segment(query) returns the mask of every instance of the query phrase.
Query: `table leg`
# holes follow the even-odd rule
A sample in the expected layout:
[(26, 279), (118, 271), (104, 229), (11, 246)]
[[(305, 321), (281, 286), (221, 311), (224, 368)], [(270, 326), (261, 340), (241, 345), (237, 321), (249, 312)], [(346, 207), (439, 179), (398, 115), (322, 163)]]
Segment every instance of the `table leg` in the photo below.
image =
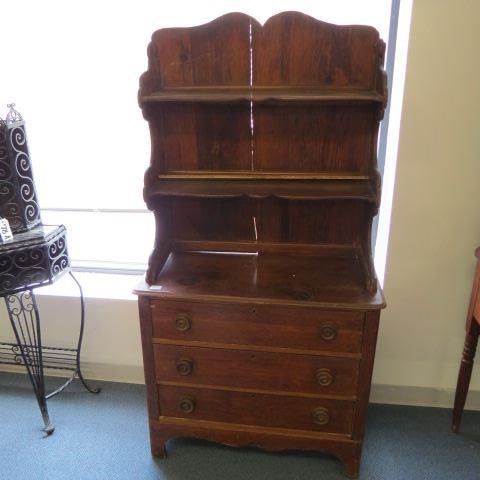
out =
[(473, 364), (480, 332), (480, 328), (475, 319), (472, 318), (466, 334), (464, 346), (458, 377), (454, 405), (452, 424), (452, 430), (454, 433), (458, 433), (471, 378)]
[(81, 285), (71, 271), (69, 273), (72, 278), (77, 285), (79, 289), (80, 295), (81, 309), (80, 330), (77, 348), (76, 364), (77, 368), (76, 372), (81, 382), (86, 389), (91, 393), (98, 393), (102, 390), (99, 388), (93, 388), (89, 386), (83, 376), (81, 371), (80, 358), (83, 339), (84, 331), (85, 312), (85, 308), (83, 290)]
[(34, 293), (30, 289), (22, 292), (6, 296), (5, 300), (10, 321), (18, 344), (17, 349), (18, 363), (24, 363), (35, 393), (45, 426), (44, 430), (48, 436), (53, 433), (54, 429), (50, 421), (47, 407), (43, 366), (41, 331), (40, 318)]
[(80, 295), (80, 329), (76, 352), (76, 368), (70, 378), (62, 385), (54, 391), (48, 394), (46, 397), (48, 399), (56, 395), (64, 390), (75, 378), (77, 376), (85, 388), (88, 392), (98, 394), (102, 390), (99, 388), (94, 388), (90, 387), (84, 378), (81, 369), (81, 349), (83, 341), (85, 318), (85, 306), (83, 290), (80, 284), (71, 271), (69, 273), (79, 289)]

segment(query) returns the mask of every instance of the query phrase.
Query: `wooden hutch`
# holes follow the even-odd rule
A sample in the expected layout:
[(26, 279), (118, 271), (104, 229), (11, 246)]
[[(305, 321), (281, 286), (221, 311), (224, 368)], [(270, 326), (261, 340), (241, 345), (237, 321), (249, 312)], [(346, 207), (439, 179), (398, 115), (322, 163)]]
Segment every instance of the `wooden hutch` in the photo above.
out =
[(370, 388), (380, 309), (386, 306), (375, 275), (371, 253), (371, 225), (380, 203), (380, 178), (376, 164), (377, 135), (387, 98), (385, 73), (382, 68), (385, 46), (376, 30), (367, 26), (334, 26), (293, 11), (272, 16), (263, 26), (249, 16), (234, 12), (199, 27), (162, 29), (154, 33), (148, 49), (149, 68), (140, 81), (139, 102), (151, 130), (152, 162), (145, 176), (144, 199), (156, 218), (156, 240), (145, 281), (138, 289), (152, 451), (154, 455), (164, 455), (165, 442), (172, 437), (198, 437), (230, 445), (253, 445), (270, 450), (301, 449), (328, 452), (343, 460), (347, 475), (357, 477)]

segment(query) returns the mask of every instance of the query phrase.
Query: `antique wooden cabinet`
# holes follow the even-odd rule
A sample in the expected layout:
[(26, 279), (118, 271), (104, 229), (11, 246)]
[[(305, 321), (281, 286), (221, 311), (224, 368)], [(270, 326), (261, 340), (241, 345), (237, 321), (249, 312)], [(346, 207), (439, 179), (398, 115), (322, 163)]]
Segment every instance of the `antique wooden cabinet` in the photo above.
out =
[(385, 305), (372, 265), (370, 232), (380, 199), (380, 180), (376, 165), (377, 131), (386, 105), (386, 78), (383, 70), (384, 44), (375, 29), (365, 26), (334, 26), (293, 11), (272, 16), (263, 26), (246, 14), (232, 13), (199, 27), (166, 29), (155, 32), (148, 49), (149, 68), (140, 81), (139, 102), (150, 127), (152, 147), (151, 164), (145, 176), (144, 199), (156, 218), (156, 239), (145, 282), (138, 289), (152, 453), (162, 456), (167, 439), (181, 436), (203, 438), (231, 445), (255, 445), (269, 450), (300, 449), (330, 452), (343, 461), (348, 476), (355, 477), (358, 473), (380, 312)]

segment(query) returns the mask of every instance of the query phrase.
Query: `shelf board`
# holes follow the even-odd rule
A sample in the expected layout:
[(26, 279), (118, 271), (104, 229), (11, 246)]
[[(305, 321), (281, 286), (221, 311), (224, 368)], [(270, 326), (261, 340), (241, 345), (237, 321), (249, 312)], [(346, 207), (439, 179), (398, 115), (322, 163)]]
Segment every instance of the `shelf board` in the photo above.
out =
[(273, 302), (279, 304), (345, 309), (352, 308), (378, 309), (384, 307), (384, 300), (380, 289), (371, 295), (364, 289), (364, 274), (359, 260), (352, 249), (351, 255), (304, 255), (296, 253), (288, 254), (284, 252), (255, 254), (251, 253), (238, 254), (223, 252), (172, 252), (153, 285), (141, 284), (135, 292), (163, 298), (186, 298), (199, 301), (232, 301), (252, 303)]
[(372, 178), (368, 175), (365, 175), (352, 172), (289, 172), (283, 171), (279, 172), (267, 171), (247, 171), (237, 170), (230, 171), (208, 170), (184, 170), (180, 171), (170, 171), (164, 174), (159, 174), (156, 178), (163, 179), (185, 179), (196, 180), (200, 179), (217, 180), (277, 180), (368, 180)]
[(248, 102), (273, 103), (340, 103), (344, 102), (377, 103), (383, 103), (385, 97), (377, 91), (346, 88), (332, 88), (309, 86), (229, 86), (200, 86), (198, 87), (187, 87), (165, 88), (140, 98), (140, 103), (170, 102), (213, 103)]
[(253, 198), (264, 198), (273, 196), (278, 198), (304, 200), (315, 200), (338, 199), (361, 200), (373, 202), (377, 199), (369, 181), (365, 180), (348, 181), (340, 180), (317, 181), (307, 180), (258, 180), (254, 181), (248, 180), (215, 180), (201, 179), (197, 180), (167, 179), (157, 180), (157, 184), (148, 190), (148, 196), (190, 197), (197, 198), (232, 198), (246, 196)]

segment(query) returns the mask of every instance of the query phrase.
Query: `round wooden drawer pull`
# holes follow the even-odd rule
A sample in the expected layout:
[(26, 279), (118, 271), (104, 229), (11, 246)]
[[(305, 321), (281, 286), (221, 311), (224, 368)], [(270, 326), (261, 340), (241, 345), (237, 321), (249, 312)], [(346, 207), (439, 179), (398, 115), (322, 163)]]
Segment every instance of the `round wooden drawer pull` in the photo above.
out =
[(313, 420), (315, 424), (320, 425), (326, 425), (330, 422), (330, 417), (329, 413), (327, 409), (323, 407), (317, 407), (312, 413)]
[(175, 320), (175, 326), (176, 330), (183, 332), (188, 331), (191, 327), (191, 319), (189, 315), (185, 313), (180, 313), (176, 315)]
[(182, 358), (176, 361), (176, 369), (179, 375), (186, 376), (191, 374), (193, 370), (193, 360), (192, 360), (188, 358)]
[(320, 326), (320, 336), (323, 340), (330, 341), (334, 340), (336, 338), (337, 334), (338, 333), (336, 328), (330, 323), (325, 323)]
[(195, 409), (195, 401), (192, 397), (187, 397), (180, 400), (180, 408), (182, 412), (188, 414), (192, 413)]
[(333, 371), (327, 368), (319, 368), (316, 372), (315, 376), (318, 384), (323, 387), (327, 387), (333, 384), (335, 377)]

